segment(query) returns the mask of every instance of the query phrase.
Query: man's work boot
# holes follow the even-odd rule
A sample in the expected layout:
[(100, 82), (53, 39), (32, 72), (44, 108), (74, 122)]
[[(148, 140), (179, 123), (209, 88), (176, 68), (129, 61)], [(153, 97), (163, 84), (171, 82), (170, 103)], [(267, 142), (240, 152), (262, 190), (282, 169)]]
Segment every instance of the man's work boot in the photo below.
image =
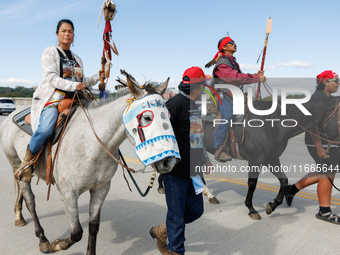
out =
[(168, 249), (167, 247), (166, 238), (167, 240), (167, 235), (166, 222), (162, 223), (162, 224), (151, 228), (149, 232), (152, 238), (156, 238), (157, 240), (157, 247), (160, 252), (164, 255), (168, 255), (170, 254)]
[(182, 254), (174, 252), (170, 250), (169, 251), (170, 253), (168, 254), (173, 255), (182, 255)]
[(216, 160), (223, 163), (224, 162), (231, 161), (232, 159), (232, 157), (228, 155), (224, 150), (223, 152), (223, 146), (221, 145), (215, 152), (215, 160)]
[(23, 170), (20, 169), (24, 167), (29, 164), (29, 160), (30, 161), (34, 158), (35, 154), (33, 154), (29, 148), (29, 146), (27, 146), (26, 154), (25, 155), (19, 169), (14, 174), (16, 178), (25, 182), (30, 183), (32, 178), (33, 168), (33, 166), (32, 165), (27, 168)]

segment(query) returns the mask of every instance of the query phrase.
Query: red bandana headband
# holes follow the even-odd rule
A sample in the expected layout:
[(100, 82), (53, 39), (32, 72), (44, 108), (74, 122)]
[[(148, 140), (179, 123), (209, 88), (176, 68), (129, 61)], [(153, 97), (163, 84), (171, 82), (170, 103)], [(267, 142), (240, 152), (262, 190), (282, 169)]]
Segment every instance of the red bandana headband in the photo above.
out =
[(327, 70), (323, 72), (318, 75), (316, 79), (318, 84), (321, 83), (323, 83), (330, 79), (334, 78), (334, 77), (339, 75), (331, 70)]
[(216, 54), (213, 59), (216, 59), (217, 58), (219, 54), (223, 55), (222, 51), (223, 47), (231, 41), (233, 41), (229, 36), (225, 38), (224, 38), (222, 42), (220, 44), (218, 49), (220, 50), (216, 53)]

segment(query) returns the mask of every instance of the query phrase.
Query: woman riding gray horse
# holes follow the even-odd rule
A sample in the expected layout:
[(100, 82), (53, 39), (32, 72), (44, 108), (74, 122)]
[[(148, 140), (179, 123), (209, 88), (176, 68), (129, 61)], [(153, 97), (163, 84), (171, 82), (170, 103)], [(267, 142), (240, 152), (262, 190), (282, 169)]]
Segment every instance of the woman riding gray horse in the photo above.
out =
[[(34, 195), (29, 182), (19, 181), (20, 188), (15, 207), (16, 225), (21, 226), (26, 224), (21, 211), (23, 198), (34, 222), (36, 235), (39, 239), (41, 252), (55, 252), (67, 249), (82, 238), (83, 231), (79, 221), (78, 208), (78, 197), (86, 191), (90, 191), (89, 222), (89, 231), (87, 255), (95, 255), (97, 234), (99, 229), (101, 207), (110, 188), (111, 180), (117, 170), (117, 163), (104, 149), (96, 137), (100, 139), (108, 151), (118, 157), (117, 148), (128, 136), (137, 146), (135, 151), (145, 165), (153, 164), (156, 170), (161, 173), (167, 173), (173, 169), (179, 154), (177, 144), (170, 124), (169, 115), (161, 95), (167, 88), (168, 80), (155, 90), (142, 90), (132, 77), (123, 72), (127, 77), (127, 82), (130, 92), (113, 100), (94, 102), (85, 107), (85, 111), (79, 108), (74, 113), (68, 123), (61, 141), (54, 165), (53, 177), (70, 224), (70, 237), (57, 239), (51, 245), (46, 237), (36, 212)], [(13, 123), (12, 117), (19, 112), (15, 110), (2, 124), (0, 130), (0, 140), (5, 153), (14, 171), (18, 168), (24, 155), (30, 136)], [(33, 173), (45, 181), (45, 175), (47, 152), (46, 149), (42, 154)], [(122, 118), (124, 112), (133, 122), (124, 122), (129, 124), (124, 126)], [(56, 144), (52, 148), (52, 155), (56, 153)], [(144, 134), (142, 143), (139, 133)], [(158, 134), (157, 138), (148, 134)], [(166, 130), (159, 128), (166, 125)]]

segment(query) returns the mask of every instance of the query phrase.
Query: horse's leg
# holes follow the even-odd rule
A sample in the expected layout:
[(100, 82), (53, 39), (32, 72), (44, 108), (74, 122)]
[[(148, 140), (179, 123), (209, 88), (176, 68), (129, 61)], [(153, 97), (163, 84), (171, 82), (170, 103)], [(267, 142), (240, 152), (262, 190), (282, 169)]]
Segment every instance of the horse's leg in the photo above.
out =
[(66, 191), (65, 186), (62, 188), (60, 187), (61, 200), (63, 204), (65, 213), (69, 221), (70, 227), (70, 237), (63, 239), (57, 239), (51, 244), (49, 248), (50, 252), (57, 252), (62, 250), (66, 250), (70, 247), (75, 243), (81, 240), (83, 232), (83, 230), (79, 221), (78, 206), (78, 196), (74, 190), (70, 190)]
[(90, 194), (91, 194), (89, 213), (90, 213), (89, 226), (89, 234), (87, 250), (87, 255), (95, 255), (96, 253), (96, 246), (97, 234), (99, 230), (100, 220), (100, 214), (102, 205), (109, 191), (110, 187), (110, 181), (108, 184), (98, 190), (90, 190)]
[[(33, 220), (35, 227), (35, 233), (36, 235), (39, 239), (39, 245), (40, 251), (45, 253), (49, 251), (49, 246), (50, 244), (47, 238), (45, 237), (43, 228), (41, 227), (35, 208), (35, 197), (33, 193), (31, 188), (31, 184), (23, 181), (20, 181), (19, 186), (20, 184), (20, 189), (24, 198), (27, 208), (29, 211)], [(18, 194), (19, 204), (20, 202), (20, 198)]]
[[(24, 199), (22, 190), (20, 189), (20, 185), (18, 180), (14, 177), (16, 191), (18, 192), (17, 197), (14, 208), (15, 216), (15, 226), (19, 227), (24, 226), (27, 224), (23, 216), (22, 211), (22, 204)], [(13, 174), (14, 174), (16, 170), (20, 167), (21, 161), (14, 148), (8, 156), (7, 154), (7, 158), (13, 168)]]
[(165, 194), (165, 190), (163, 184), (162, 174), (159, 174), (158, 179), (158, 188), (157, 190), (159, 194)]
[(19, 227), (27, 225), (26, 224), (26, 222), (22, 214), (22, 209), (23, 197), (23, 193), (20, 188), (18, 181), (16, 181), (17, 191), (18, 193), (14, 209), (15, 215), (15, 226)]
[[(271, 202), (267, 203), (266, 208), (266, 212), (268, 215), (272, 213), (276, 208), (278, 206), (281, 204), (282, 204), (283, 200), (284, 197), (287, 192), (288, 186), (288, 179), (284, 172), (282, 170), (279, 158), (275, 158), (270, 161), (270, 166), (272, 166), (271, 170), (270, 168), (272, 174), (277, 177), (280, 183), (280, 188), (279, 193), (278, 193), (276, 198), (275, 198), (273, 203)], [(275, 167), (281, 171), (274, 171)]]
[[(258, 179), (261, 169), (257, 169), (254, 171), (250, 170), (248, 173), (248, 190), (245, 202), (246, 207), (249, 209), (249, 213), (247, 214), (251, 217), (250, 218), (259, 220), (261, 217), (258, 212), (254, 209), (252, 202), (254, 191), (255, 191)], [(249, 163), (249, 166), (253, 166), (255, 165), (250, 165)]]
[(204, 177), (202, 177), (202, 180), (205, 186), (204, 191), (203, 189), (203, 194), (208, 197), (208, 201), (212, 204), (218, 204), (220, 203), (218, 199), (211, 193), (210, 192), (206, 184)]

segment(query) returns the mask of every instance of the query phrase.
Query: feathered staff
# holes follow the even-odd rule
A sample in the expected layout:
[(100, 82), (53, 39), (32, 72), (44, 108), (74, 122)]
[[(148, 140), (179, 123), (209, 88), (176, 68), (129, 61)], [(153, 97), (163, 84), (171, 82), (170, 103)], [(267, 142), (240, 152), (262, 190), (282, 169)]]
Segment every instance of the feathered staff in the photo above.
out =
[[(112, 33), (111, 22), (110, 22), (114, 17), (116, 13), (116, 5), (110, 0), (105, 0), (102, 6), (102, 8), (99, 15), (98, 21), (98, 25), (99, 27), (100, 20), (103, 13), (104, 13), (105, 27), (103, 35), (103, 44), (104, 42), (103, 51), (103, 55), (101, 59), (102, 69), (105, 73), (105, 78), (109, 78), (110, 74), (111, 60), (112, 60), (111, 53), (111, 49), (118, 56), (118, 52), (115, 44), (112, 39)], [(104, 82), (104, 78), (101, 78), (99, 87), (100, 93), (100, 98), (105, 97), (107, 97), (107, 93), (105, 91), (106, 83)], [(110, 44), (110, 39), (112, 42), (112, 44)]]
[[(264, 45), (263, 53), (262, 58), (261, 69), (259, 70), (263, 71), (264, 70), (264, 66), (266, 54), (268, 39), (269, 35), (272, 31), (272, 20), (270, 17), (267, 22), (266, 31), (266, 37)], [(258, 84), (256, 96), (255, 100), (258, 101), (260, 93), (260, 88), (261, 82), (258, 83)]]

